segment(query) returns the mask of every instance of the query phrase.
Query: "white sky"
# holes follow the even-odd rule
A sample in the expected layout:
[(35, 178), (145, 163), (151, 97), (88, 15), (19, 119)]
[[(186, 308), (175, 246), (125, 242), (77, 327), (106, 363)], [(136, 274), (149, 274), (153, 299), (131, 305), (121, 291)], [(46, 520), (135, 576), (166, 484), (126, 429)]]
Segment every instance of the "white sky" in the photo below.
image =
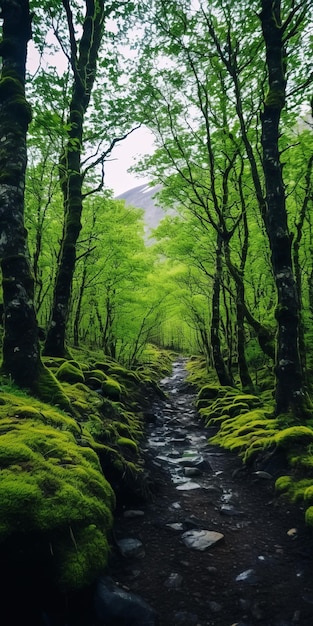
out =
[(106, 187), (112, 189), (116, 196), (132, 188), (149, 182), (149, 178), (143, 175), (142, 176), (126, 171), (139, 161), (141, 156), (145, 154), (151, 154), (153, 151), (153, 134), (144, 126), (133, 132), (128, 138), (116, 145), (112, 153), (110, 160), (105, 163), (105, 183)]

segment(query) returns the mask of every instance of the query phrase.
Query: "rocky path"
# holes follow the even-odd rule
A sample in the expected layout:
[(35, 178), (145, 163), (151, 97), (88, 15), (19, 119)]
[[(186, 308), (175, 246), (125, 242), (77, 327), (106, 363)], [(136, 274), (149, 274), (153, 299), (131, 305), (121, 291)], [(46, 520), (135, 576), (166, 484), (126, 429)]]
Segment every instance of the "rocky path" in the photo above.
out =
[[(179, 359), (173, 366), (173, 374), (161, 382), (169, 400), (156, 402), (151, 408), (151, 423), (148, 428), (145, 455), (157, 490), (152, 500), (142, 506), (132, 503), (118, 515), (115, 528), (116, 544), (111, 563), (111, 577), (125, 589), (138, 594), (158, 612), (161, 626), (296, 626), (313, 626), (313, 551), (312, 536), (304, 526), (302, 510), (280, 502), (275, 497), (274, 480), (242, 470), (240, 462), (236, 456), (208, 444), (209, 431), (203, 429), (197, 418), (194, 406), (194, 397), (185, 382), (185, 360)], [(138, 621), (137, 626), (146, 624)]]

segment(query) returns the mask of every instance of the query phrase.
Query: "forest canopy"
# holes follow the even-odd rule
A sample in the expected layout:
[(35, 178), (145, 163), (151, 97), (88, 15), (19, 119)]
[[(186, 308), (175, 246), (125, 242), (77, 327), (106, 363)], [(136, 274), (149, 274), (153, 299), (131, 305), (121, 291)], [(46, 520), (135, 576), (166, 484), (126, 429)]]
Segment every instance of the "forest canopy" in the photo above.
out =
[[(11, 2), (2, 2), (3, 37), (0, 51), (3, 61), (0, 94), (2, 192), (1, 196), (3, 301), (4, 317), (3, 370), (19, 384), (38, 390), (42, 356), (69, 356), (69, 345), (100, 348), (108, 355), (129, 366), (138, 362), (147, 342), (204, 356), (221, 384), (253, 389), (258, 385), (258, 370), (267, 364), (276, 374), (276, 413), (292, 410), (304, 416), (309, 406), (313, 300), (312, 233), (311, 217), (312, 191), (312, 89), (310, 21), (311, 2), (216, 2), (155, 1), (146, 3), (89, 1), (46, 4), (19, 0), (17, 14)], [(155, 134), (156, 151), (138, 162), (137, 171), (149, 173), (153, 183), (163, 185), (156, 201), (170, 211), (153, 234), (153, 242), (147, 245), (142, 212), (114, 199), (106, 184), (106, 163), (117, 145), (143, 124)], [(26, 71), (27, 49), (31, 40), (38, 54), (38, 67)]]

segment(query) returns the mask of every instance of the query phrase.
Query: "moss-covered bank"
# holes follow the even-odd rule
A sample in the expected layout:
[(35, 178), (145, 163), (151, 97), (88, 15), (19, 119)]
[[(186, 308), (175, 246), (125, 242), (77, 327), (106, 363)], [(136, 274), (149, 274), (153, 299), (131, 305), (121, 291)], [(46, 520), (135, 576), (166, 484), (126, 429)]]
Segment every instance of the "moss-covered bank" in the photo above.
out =
[(313, 528), (313, 417), (309, 421), (305, 415), (305, 425), (300, 424), (298, 419), (291, 414), (275, 417), (274, 412), (274, 403), (272, 390), (264, 385), (258, 396), (244, 393), (239, 389), (231, 387), (221, 387), (213, 380), (203, 362), (195, 360), (189, 363), (189, 381), (198, 389), (197, 406), (201, 418), (207, 427), (214, 426), (216, 431), (210, 442), (238, 453), (246, 465), (253, 468), (264, 467), (276, 456), (284, 460), (283, 466), (276, 469), (275, 474), (277, 492), (292, 501), (301, 503), (305, 510), (306, 523)]
[[(13, 386), (4, 376), (1, 380), (0, 411), (0, 495), (1, 506), (0, 527), (0, 554), (3, 567), (10, 569), (13, 563), (15, 571), (28, 571), (31, 562), (35, 585), (42, 575), (55, 587), (66, 591), (79, 589), (91, 583), (105, 567), (108, 559), (111, 529), (116, 501), (126, 492), (134, 496), (145, 492), (144, 469), (140, 447), (144, 426), (142, 407), (146, 398), (156, 389), (157, 368), (155, 364), (143, 363), (136, 372), (128, 370), (113, 360), (77, 352), (73, 359), (45, 358), (45, 371), (53, 375), (54, 384), (51, 396), (51, 404), (45, 403)], [(171, 359), (160, 355), (158, 361), (168, 373)], [(41, 388), (37, 394), (42, 397)]]

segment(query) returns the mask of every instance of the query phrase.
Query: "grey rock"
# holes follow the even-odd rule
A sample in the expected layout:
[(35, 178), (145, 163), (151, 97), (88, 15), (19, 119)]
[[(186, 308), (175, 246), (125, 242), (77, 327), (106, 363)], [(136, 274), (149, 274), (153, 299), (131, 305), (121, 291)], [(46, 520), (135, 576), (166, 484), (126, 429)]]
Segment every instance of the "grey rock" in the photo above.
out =
[(135, 538), (123, 538), (116, 542), (121, 555), (127, 558), (143, 558), (145, 555), (145, 551), (142, 542)]
[(196, 550), (203, 551), (219, 542), (224, 538), (223, 534), (215, 531), (201, 530), (190, 530), (185, 532), (182, 536), (182, 540), (184, 544), (188, 547)]
[(261, 470), (257, 471), (253, 472), (254, 473), (252, 474), (258, 478), (262, 479), (269, 480), (273, 479), (273, 476), (269, 473), (265, 471)]
[(258, 584), (259, 580), (259, 578), (257, 577), (254, 569), (249, 569), (242, 572), (238, 575), (235, 577), (236, 582), (245, 582), (253, 585)]
[(166, 527), (175, 531), (179, 532), (184, 530), (184, 525), (181, 523), (170, 523), (166, 524)]
[(96, 626), (106, 626), (113, 623), (117, 626), (145, 626), (159, 626), (159, 619), (156, 611), (149, 606), (142, 598), (119, 587), (108, 577), (102, 577), (99, 581), (96, 589), (94, 601), (94, 607), (96, 618)]
[(220, 506), (220, 512), (222, 515), (229, 516), (239, 516), (244, 514), (233, 506), (228, 504), (227, 504)]
[(172, 445), (185, 445), (186, 441), (186, 437), (184, 436), (182, 437), (174, 437), (170, 439), (169, 443)]
[(201, 489), (201, 486), (197, 483), (191, 481), (183, 484), (178, 485), (176, 488), (177, 490), (186, 491), (198, 489)]
[(203, 456), (199, 455), (194, 455), (190, 454), (192, 455), (187, 455), (182, 457), (179, 459), (177, 459), (177, 462), (184, 467), (198, 467), (205, 462)]
[(184, 473), (186, 477), (191, 477), (198, 476), (202, 474), (202, 472), (199, 468), (195, 467), (185, 467), (184, 469)]
[(176, 573), (171, 573), (170, 575), (164, 583), (164, 586), (168, 588), (174, 589), (178, 589), (182, 586), (183, 578), (180, 574)]
[(175, 502), (171, 504), (170, 507), (172, 509), (176, 510), (181, 509), (181, 506), (179, 502)]

